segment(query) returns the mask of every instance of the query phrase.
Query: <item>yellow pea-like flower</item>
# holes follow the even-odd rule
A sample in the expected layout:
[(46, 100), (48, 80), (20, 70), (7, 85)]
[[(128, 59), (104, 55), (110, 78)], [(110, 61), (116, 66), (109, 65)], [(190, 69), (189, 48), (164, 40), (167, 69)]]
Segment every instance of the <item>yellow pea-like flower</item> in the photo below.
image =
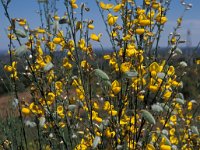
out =
[(59, 114), (63, 114), (64, 109), (62, 105), (59, 105), (57, 108), (57, 113)]
[(78, 44), (81, 50), (82, 49), (85, 47), (85, 41), (86, 40), (82, 39), (78, 42)]
[(93, 33), (90, 35), (90, 38), (95, 41), (99, 42), (102, 35), (101, 33), (97, 35)]
[(105, 101), (104, 103), (103, 110), (110, 110), (111, 109), (111, 105), (109, 101)]
[(54, 20), (58, 21), (60, 18), (58, 15), (54, 15), (56, 16), (53, 16)]
[(174, 75), (175, 73), (175, 68), (172, 66), (170, 66), (167, 73), (169, 75)]
[(139, 23), (141, 26), (150, 26), (148, 25), (152, 24), (154, 23), (152, 21), (148, 19), (143, 19), (145, 20), (140, 20)]
[(43, 30), (45, 29), (39, 28), (37, 30), (38, 33), (45, 33), (47, 31)]
[(146, 29), (140, 28), (139, 28), (135, 30), (135, 33), (139, 35), (140, 35), (144, 34), (145, 30)]
[(103, 119), (99, 117), (95, 117), (97, 118), (93, 119), (99, 123), (101, 123)]
[(82, 25), (81, 21), (78, 21), (76, 24), (76, 30), (78, 30), (82, 29)]
[(155, 150), (155, 148), (152, 144), (148, 144), (146, 148), (146, 150)]
[(24, 115), (29, 115), (30, 113), (30, 109), (25, 107), (23, 107), (22, 110), (21, 110)]
[(160, 7), (160, 3), (156, 2), (153, 2), (152, 4), (152, 8), (157, 9)]
[(150, 85), (149, 88), (150, 91), (154, 93), (158, 91), (158, 86)]
[(120, 67), (121, 72), (125, 73), (126, 72), (130, 71), (131, 64), (129, 63), (131, 62), (124, 62), (126, 63), (122, 63)]
[(151, 72), (155, 71), (157, 74), (160, 70), (160, 67), (158, 63), (157, 62), (153, 62), (149, 67), (149, 71)]
[(112, 110), (107, 113), (110, 115), (115, 116), (119, 113), (115, 110)]
[(163, 25), (164, 24), (166, 23), (168, 19), (166, 19), (168, 18), (164, 16), (160, 16), (160, 15), (156, 17), (156, 21)]
[(20, 19), (18, 23), (21, 27), (22, 26), (26, 25), (26, 19)]
[(78, 7), (77, 3), (76, 5), (76, 0), (71, 0), (71, 3), (70, 1), (72, 8), (77, 9)]
[(94, 29), (94, 25), (90, 24), (88, 26), (89, 29), (93, 30)]
[(116, 80), (112, 82), (111, 88), (114, 94), (118, 94), (121, 90), (121, 87), (118, 81)]
[(152, 0), (145, 0), (145, 4), (148, 5), (150, 5), (151, 1)]
[(117, 4), (119, 5), (114, 6), (113, 10), (114, 12), (118, 12), (122, 7), (122, 4)]
[(160, 148), (160, 150), (171, 150), (171, 146), (167, 145), (161, 145)]
[(104, 10), (108, 10), (112, 8), (113, 8), (113, 4), (106, 4), (102, 2), (100, 2), (100, 7)]
[(61, 43), (63, 39), (58, 37), (56, 37), (53, 39), (53, 43), (58, 44), (60, 44)]
[(164, 100), (167, 100), (171, 97), (172, 93), (171, 91), (166, 91), (163, 96)]
[(111, 26), (112, 26), (117, 22), (118, 16), (113, 16), (110, 12), (107, 17), (108, 24)]
[(4, 66), (4, 70), (8, 72), (12, 72), (13, 70), (12, 66), (6, 65)]

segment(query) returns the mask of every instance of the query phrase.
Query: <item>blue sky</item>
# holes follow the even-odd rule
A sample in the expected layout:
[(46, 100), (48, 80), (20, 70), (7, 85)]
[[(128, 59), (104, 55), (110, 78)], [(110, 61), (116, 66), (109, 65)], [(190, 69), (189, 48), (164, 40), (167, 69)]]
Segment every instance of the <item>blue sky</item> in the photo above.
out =
[[(11, 17), (16, 18), (26, 18), (28, 22), (31, 26), (31, 28), (35, 28), (39, 26), (40, 26), (40, 24), (39, 17), (37, 13), (38, 7), (37, 0), (12, 0), (11, 4), (9, 9)], [(186, 39), (186, 34), (188, 29), (192, 30), (191, 31), (191, 33), (192, 45), (195, 46), (200, 40), (200, 0), (185, 0), (186, 2), (191, 3), (193, 4), (193, 8), (189, 11), (187, 11), (184, 17), (183, 25), (180, 31), (181, 34), (183, 39)], [(183, 10), (183, 8), (181, 4), (180, 6), (179, 0), (172, 0), (172, 3), (170, 11), (168, 11), (168, 20), (169, 20), (165, 27), (162, 38), (160, 44), (162, 46), (166, 46), (167, 44), (167, 37), (170, 32), (173, 31), (173, 27), (174, 27), (176, 23), (176, 19), (182, 14)], [(104, 25), (101, 20), (98, 10), (96, 6), (95, 0), (76, 0), (79, 4), (83, 1), (87, 3), (88, 3), (88, 7), (92, 10), (88, 13), (87, 17), (95, 20), (94, 24), (95, 28), (94, 32), (96, 33), (103, 32), (104, 36), (106, 34)], [(2, 6), (0, 3), (0, 50), (6, 50), (7, 48), (8, 41), (6, 37), (5, 28), (9, 25), (4, 15)], [(59, 0), (59, 6), (58, 4), (59, 11), (59, 15), (63, 16), (64, 12), (64, 6), (62, 5), (64, 0)], [(103, 45), (109, 45), (106, 36), (102, 40)], [(109, 0), (104, 0), (104, 2), (109, 2)], [(138, 1), (142, 1), (140, 0), (135, 0)], [(111, 2), (114, 0), (110, 0)]]

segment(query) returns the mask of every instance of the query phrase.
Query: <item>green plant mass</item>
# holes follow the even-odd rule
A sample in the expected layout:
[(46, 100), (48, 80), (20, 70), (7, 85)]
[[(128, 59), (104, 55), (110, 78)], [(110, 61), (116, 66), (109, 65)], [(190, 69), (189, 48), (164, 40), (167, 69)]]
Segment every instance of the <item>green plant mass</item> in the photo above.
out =
[[(167, 35), (162, 34), (169, 19), (167, 14), (171, 6), (171, 0), (92, 0), (102, 20), (92, 20), (88, 14), (92, 13), (87, 4), (92, 1), (72, 0), (37, 0), (38, 6), (38, 15), (41, 25), (34, 29), (25, 18), (11, 18), (9, 6), (12, 4), (12, 0), (1, 0), (5, 15), (9, 22), (9, 26), (6, 30), (9, 41), (8, 46), (8, 61), (1, 62), (2, 72), (5, 76), (2, 82), (5, 88), (12, 98), (7, 110), (1, 118), (0, 127), (0, 149), (11, 150), (19, 149), (26, 150), (88, 150), (93, 149), (104, 150), (200, 150), (200, 139), (199, 130), (200, 124), (199, 101), (190, 99), (193, 97), (198, 98), (199, 78), (195, 77), (197, 81), (186, 76), (187, 72), (194, 76), (198, 76), (200, 60), (196, 59), (197, 55), (191, 57), (190, 61), (180, 58), (184, 54), (180, 48), (184, 41), (178, 31), (184, 21), (184, 15), (192, 8), (191, 4), (181, 0), (180, 5), (184, 13), (177, 19), (173, 31)], [(160, 40), (162, 36), (168, 36), (168, 46), (163, 56), (160, 46)], [(64, 6), (63, 16), (58, 16), (59, 5)], [(101, 21), (104, 25), (101, 31), (94, 26)], [(105, 36), (108, 44), (102, 42)], [(21, 96), (22, 91), (27, 96)], [(111, 45), (110, 51), (108, 45)]]

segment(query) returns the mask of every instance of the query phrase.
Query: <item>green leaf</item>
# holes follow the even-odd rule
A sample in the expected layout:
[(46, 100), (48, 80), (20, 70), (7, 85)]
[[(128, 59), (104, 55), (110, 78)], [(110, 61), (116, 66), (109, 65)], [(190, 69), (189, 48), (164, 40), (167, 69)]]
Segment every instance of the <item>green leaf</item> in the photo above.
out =
[(109, 80), (109, 78), (107, 74), (103, 71), (99, 69), (95, 69), (94, 72), (94, 74), (98, 77), (99, 77), (103, 80)]
[(111, 86), (111, 82), (108, 80), (104, 80), (104, 83), (108, 86), (110, 87)]
[(166, 74), (162, 72), (158, 72), (160, 73), (157, 73), (157, 77), (161, 79), (164, 79), (165, 75)]
[(74, 111), (76, 107), (76, 105), (69, 105), (68, 108), (70, 111)]
[(125, 75), (128, 79), (129, 78), (137, 77), (138, 73), (137, 71), (129, 71), (125, 73)]
[(145, 120), (152, 124), (156, 124), (156, 122), (154, 118), (151, 113), (146, 110), (141, 110), (142, 114), (142, 118), (143, 116)]
[(162, 138), (166, 139), (165, 140), (165, 144), (167, 145), (171, 145), (171, 143), (169, 139), (168, 139), (166, 135), (162, 134)]
[(154, 112), (163, 112), (163, 109), (161, 105), (157, 104), (153, 104), (151, 107)]
[(50, 62), (46, 64), (44, 68), (44, 71), (48, 71), (52, 69), (54, 65)]
[(44, 127), (44, 125), (46, 121), (45, 117), (40, 117), (39, 120), (39, 125), (42, 127)]
[(191, 126), (192, 133), (198, 135), (199, 135), (199, 132), (197, 127), (195, 126)]
[(185, 104), (185, 100), (184, 100), (180, 98), (175, 98), (175, 102), (180, 103), (178, 104), (184, 105)]
[(16, 36), (23, 38), (25, 38), (27, 35), (26, 34), (23, 30), (17, 29), (15, 31)]
[(184, 99), (184, 95), (182, 93), (178, 93), (176, 96), (176, 98)]
[(16, 57), (17, 56), (23, 56), (26, 52), (27, 54), (28, 50), (26, 46), (27, 45), (23, 45), (19, 47), (15, 50)]
[(100, 141), (100, 137), (99, 136), (95, 136), (92, 146), (93, 149), (95, 149), (98, 145)]
[(176, 48), (174, 52), (177, 54), (181, 54), (180, 55), (183, 53), (181, 49), (180, 48)]
[(164, 109), (166, 111), (171, 111), (170, 107), (166, 104), (165, 103), (161, 103), (161, 105)]

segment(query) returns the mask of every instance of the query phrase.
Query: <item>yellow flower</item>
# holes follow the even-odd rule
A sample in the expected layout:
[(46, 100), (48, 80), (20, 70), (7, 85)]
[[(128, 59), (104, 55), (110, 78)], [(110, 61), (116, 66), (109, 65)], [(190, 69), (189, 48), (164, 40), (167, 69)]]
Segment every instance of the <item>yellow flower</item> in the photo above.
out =
[(111, 109), (111, 105), (109, 101), (105, 101), (104, 103), (103, 110), (110, 110)]
[(153, 62), (149, 67), (149, 71), (151, 72), (151, 75), (153, 75), (154, 78), (155, 74), (156, 76), (159, 71), (160, 71), (160, 67), (157, 62)]
[(50, 50), (50, 51), (54, 51), (56, 47), (57, 46), (53, 43), (55, 42), (49, 42), (48, 41), (47, 46)]
[(71, 3), (70, 1), (72, 8), (77, 9), (78, 7), (77, 3), (76, 5), (76, 0), (71, 0)]
[(118, 18), (118, 16), (113, 16), (110, 12), (107, 17), (108, 24), (111, 26), (113, 26), (116, 22)]
[(81, 67), (85, 69), (89, 69), (90, 65), (89, 64), (86, 60), (82, 60), (84, 61), (81, 61)]
[(170, 135), (174, 135), (175, 131), (175, 128), (170, 129), (170, 133), (169, 131)]
[(188, 102), (187, 107), (188, 110), (192, 110), (193, 103), (192, 102)]
[(158, 16), (155, 18), (157, 19), (155, 20), (161, 24), (163, 24), (167, 22), (167, 17), (164, 16), (160, 17), (162, 16)]
[(58, 21), (60, 18), (58, 15), (56, 15), (52, 17), (55, 18), (53, 19)]
[(62, 87), (63, 85), (61, 81), (57, 81), (55, 84), (56, 91), (57, 90), (62, 90)]
[(172, 115), (170, 118), (170, 122), (171, 120), (174, 124), (177, 120), (177, 119), (176, 115)]
[(99, 123), (103, 122), (102, 121), (102, 118), (98, 117), (97, 116), (94, 120), (98, 122)]
[(121, 90), (121, 88), (119, 82), (116, 80), (112, 82), (111, 88), (114, 94), (118, 94)]
[(200, 59), (198, 60), (196, 60), (196, 64), (199, 65), (200, 63)]
[(107, 128), (105, 131), (105, 135), (109, 138), (114, 138), (115, 134), (115, 132), (113, 131), (111, 132), (110, 128)]
[(47, 31), (43, 30), (45, 29), (39, 28), (37, 30), (38, 33), (45, 33)]
[(100, 6), (103, 10), (107, 10), (113, 8), (113, 4), (106, 4), (102, 2), (100, 2)]
[(84, 39), (80, 39), (78, 43), (78, 44), (81, 50), (82, 49), (85, 47), (85, 40)]
[(155, 150), (155, 148), (152, 144), (148, 144), (146, 148), (146, 150)]
[(64, 109), (62, 105), (59, 105), (57, 108), (57, 113), (59, 114), (63, 114)]
[(108, 114), (114, 116), (115, 116), (119, 113), (115, 110), (110, 110), (112, 111), (108, 111)]
[(82, 29), (82, 24), (79, 20), (76, 24), (76, 30), (78, 30)]
[(102, 57), (106, 60), (107, 60), (111, 59), (110, 55), (105, 55)]
[(141, 28), (139, 28), (135, 30), (136, 34), (142, 35), (143, 33), (144, 35), (145, 29)]
[(18, 23), (21, 27), (22, 26), (26, 25), (26, 19), (20, 19)]
[(25, 115), (29, 115), (30, 113), (30, 109), (28, 108), (23, 107), (22, 109), (22, 113)]
[(161, 145), (160, 148), (160, 150), (171, 150), (171, 146), (167, 145)]
[(171, 97), (172, 93), (171, 91), (166, 91), (163, 95), (164, 100), (167, 100)]
[(98, 41), (99, 42), (102, 35), (101, 33), (97, 35), (93, 33), (90, 35), (90, 38), (95, 41)]
[(152, 0), (145, 0), (145, 4), (148, 5), (150, 5), (151, 1)]
[(149, 88), (150, 91), (154, 93), (158, 91), (158, 86), (150, 85)]
[(170, 136), (170, 142), (173, 144), (177, 145), (178, 144), (178, 140), (177, 137), (173, 136)]
[(175, 70), (173, 66), (170, 66), (167, 73), (169, 75), (174, 75), (175, 74)]
[(46, 99), (47, 100), (47, 104), (50, 105), (54, 102), (55, 98), (55, 94), (51, 92), (49, 92)]
[(15, 35), (13, 34), (9, 34), (7, 35), (9, 39), (16, 40), (17, 39)]
[(12, 66), (6, 65), (4, 66), (4, 70), (8, 72), (12, 72), (13, 70)]
[(145, 20), (140, 20), (139, 23), (141, 26), (150, 26), (148, 25), (153, 24), (153, 22), (147, 19), (143, 19)]
[(63, 39), (58, 37), (56, 37), (53, 39), (53, 43), (58, 44), (60, 44), (61, 43)]
[(124, 73), (130, 71), (131, 64), (129, 63), (131, 62), (126, 62), (122, 63), (120, 67), (122, 73), (123, 72)]
[(152, 8), (157, 9), (160, 7), (160, 3), (156, 2), (153, 2), (152, 4)]
[(119, 4), (115, 6), (114, 5), (113, 11), (116, 12), (117, 12), (121, 9), (122, 5), (123, 4)]
[(90, 24), (88, 24), (88, 28), (92, 30), (94, 29), (94, 25)]
[(72, 67), (72, 63), (71, 65), (66, 57), (64, 58), (63, 59), (63, 67), (65, 67), (67, 69), (71, 69)]

